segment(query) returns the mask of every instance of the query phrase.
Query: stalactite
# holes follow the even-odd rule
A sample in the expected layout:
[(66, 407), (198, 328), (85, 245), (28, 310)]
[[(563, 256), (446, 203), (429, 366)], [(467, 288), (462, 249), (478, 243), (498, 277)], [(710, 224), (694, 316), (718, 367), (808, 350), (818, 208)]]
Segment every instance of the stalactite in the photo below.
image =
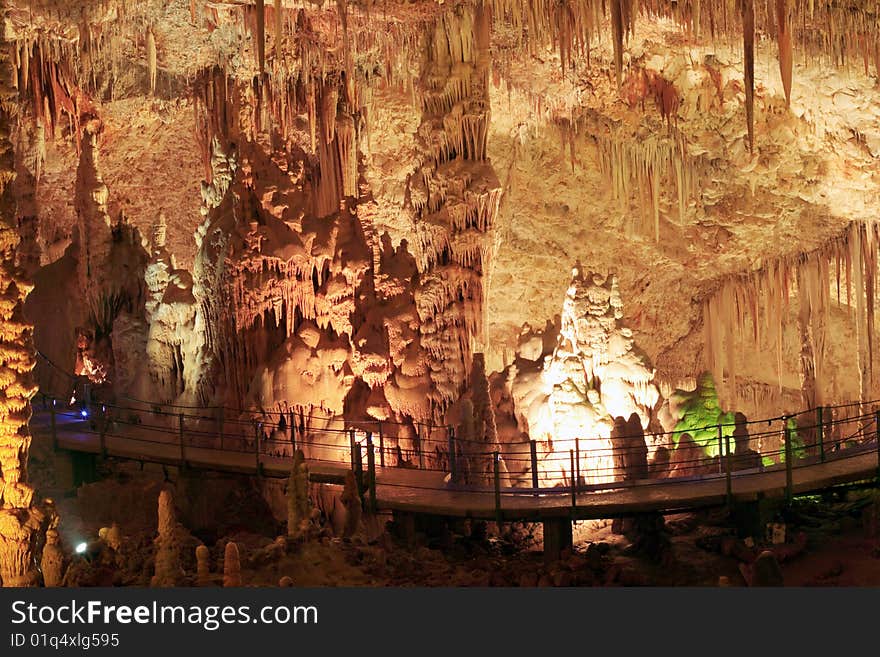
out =
[(258, 69), (261, 75), (265, 72), (265, 0), (255, 0), (256, 16), (256, 35), (255, 33), (256, 43)]
[(622, 5), (625, 0), (610, 0), (611, 21), (612, 25), (614, 57), (615, 70), (618, 88), (622, 81), (623, 53), (623, 39), (624, 35), (623, 18), (623, 9)]
[(744, 80), (746, 104), (746, 111), (749, 145), (749, 150), (754, 151), (754, 37), (755, 33), (754, 18), (754, 0), (741, 0), (744, 62)]
[(275, 36), (275, 57), (277, 62), (281, 62), (282, 57), (283, 19), (282, 0), (274, 0)]
[(600, 134), (595, 135), (599, 153), (599, 168), (609, 179), (612, 196), (620, 201), (622, 211), (628, 211), (633, 191), (642, 204), (641, 217), (644, 224), (650, 217), (650, 230), (642, 230), (637, 232), (650, 233), (658, 241), (659, 235), (661, 190), (674, 187), (679, 221), (683, 225), (688, 211), (688, 205), (698, 192), (700, 184), (698, 164), (690, 157), (684, 137), (681, 133), (674, 132), (671, 136), (657, 134), (633, 139), (630, 135), (614, 133), (608, 136)]
[(792, 80), (792, 49), (791, 36), (788, 11), (788, 0), (776, 0), (777, 35), (779, 51), (779, 63), (781, 76), (786, 99), (786, 106), (790, 105), (790, 101)]
[(149, 80), (150, 94), (154, 95), (156, 90), (157, 78), (157, 49), (155, 37), (152, 28), (148, 28), (146, 41), (147, 43), (147, 53)]
[(727, 408), (731, 408), (749, 401), (732, 395), (738, 384), (731, 386), (731, 355), (748, 348), (758, 354), (771, 348), (776, 354), (776, 377), (782, 394), (784, 337), (788, 323), (789, 289), (796, 286), (798, 299), (797, 325), (794, 333), (800, 339), (796, 349), (800, 355), (801, 405), (813, 406), (828, 402), (833, 382), (826, 378), (833, 373), (826, 363), (832, 289), (839, 284), (845, 264), (847, 295), (837, 294), (838, 305), (846, 303), (856, 337), (850, 361), (857, 369), (859, 395), (864, 401), (874, 396), (873, 355), (874, 312), (880, 227), (854, 222), (841, 234), (816, 251), (770, 262), (758, 272), (726, 279), (717, 292), (707, 299), (704, 308), (705, 364), (719, 383), (719, 394)]

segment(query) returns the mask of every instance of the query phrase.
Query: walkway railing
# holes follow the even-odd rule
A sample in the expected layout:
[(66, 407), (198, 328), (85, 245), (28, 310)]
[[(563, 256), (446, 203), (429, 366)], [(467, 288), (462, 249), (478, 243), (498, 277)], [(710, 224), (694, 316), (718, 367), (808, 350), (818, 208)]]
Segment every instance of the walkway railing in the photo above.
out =
[[(102, 404), (71, 406), (69, 402), (41, 395), (34, 400), (35, 410), (47, 414), (53, 439), (57, 445), (60, 434), (96, 436), (101, 454), (109, 455), (108, 439), (117, 438), (144, 446), (144, 460), (149, 461), (149, 444), (177, 450), (179, 465), (186, 467), (193, 448), (219, 454), (252, 454), (254, 472), (261, 473), (265, 459), (288, 460), (301, 447), (311, 462), (350, 466), (362, 487), (375, 505), (377, 469), (405, 468), (446, 475), (443, 490), (494, 491), (500, 509), (500, 495), (571, 495), (574, 504), (579, 493), (619, 488), (724, 477), (729, 500), (734, 475), (786, 469), (786, 496), (793, 495), (793, 471), (799, 467), (861, 455), (872, 448), (877, 450), (877, 471), (880, 478), (880, 410), (862, 411), (872, 403), (851, 403), (812, 409), (794, 414), (740, 423), (737, 436), (730, 435), (736, 424), (720, 424), (684, 431), (644, 434), (645, 444), (633, 436), (603, 442), (611, 447), (583, 447), (593, 442), (579, 439), (495, 444), (456, 436), (451, 427), (381, 421), (355, 421), (340, 427), (316, 426), (329, 418), (290, 411), (259, 413), (259, 419), (240, 416), (242, 409), (186, 407), (135, 400), (138, 405)], [(701, 443), (677, 446), (684, 432), (701, 438)], [(648, 462), (645, 443), (653, 449), (654, 459)], [(707, 432), (714, 432), (713, 439), (706, 441)]]

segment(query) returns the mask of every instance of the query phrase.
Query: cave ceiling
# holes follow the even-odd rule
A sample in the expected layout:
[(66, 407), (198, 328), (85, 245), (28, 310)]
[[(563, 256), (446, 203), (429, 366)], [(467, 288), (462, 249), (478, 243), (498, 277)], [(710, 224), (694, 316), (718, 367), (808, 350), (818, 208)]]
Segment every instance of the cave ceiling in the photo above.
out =
[[(876, 220), (880, 157), (880, 44), (877, 2), (719, 0), (680, 2), (619, 0), (497, 1), (488, 3), (490, 46), (481, 65), (488, 73), (486, 154), (501, 190), (499, 209), (486, 250), (484, 325), (476, 341), (494, 370), (511, 361), (523, 323), (539, 328), (560, 312), (573, 265), (617, 273), (626, 323), (664, 380), (693, 376), (701, 367), (703, 304), (727, 279), (818, 250), (845, 233), (851, 223)], [(274, 81), (340, 78), (364, 121), (358, 146), (363, 172), (358, 190), (376, 234), (388, 233), (394, 245), (405, 239), (418, 250), (420, 226), (407, 197), (408, 181), (424, 158), (421, 137), (426, 42), (435, 25), (473, 2), (348, 2), (328, 3), (167, 0), (162, 2), (13, 0), (7, 14), (8, 33), (17, 44), (40, 44), (40, 56), (66, 62), (70, 89), (76, 88), (101, 120), (100, 155), (111, 204), (147, 233), (162, 213), (179, 267), (191, 268), (196, 249), (193, 234), (199, 222), (199, 182), (207, 176), (193, 120), (195, 96), (206, 71), (217, 67), (246, 86)], [(64, 118), (46, 150), (38, 196), (41, 221), (55, 228), (45, 239), (44, 264), (57, 256), (73, 222), (71, 193), (79, 147)]]

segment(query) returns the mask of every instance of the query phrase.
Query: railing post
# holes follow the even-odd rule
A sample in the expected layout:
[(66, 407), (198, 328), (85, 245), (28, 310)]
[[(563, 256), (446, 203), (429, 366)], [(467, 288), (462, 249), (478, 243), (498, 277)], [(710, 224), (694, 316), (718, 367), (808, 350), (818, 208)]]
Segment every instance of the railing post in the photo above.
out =
[(351, 467), (352, 471), (356, 473), (357, 469), (355, 464), (356, 462), (356, 451), (355, 431), (353, 428), (349, 430), (350, 448), (350, 455)]
[(575, 486), (576, 490), (579, 490), (581, 478), (580, 467), (579, 442), (579, 437), (575, 437)]
[(374, 450), (371, 433), (367, 432), (367, 447), (368, 469), (368, 479), (370, 506), (372, 513), (376, 514), (378, 506), (377, 504), (376, 481), (376, 471)]
[(876, 446), (878, 461), (877, 476), (879, 482), (880, 480), (880, 409), (875, 409), (875, 434)]
[(825, 462), (824, 439), (824, 432), (823, 409), (821, 405), (816, 408), (817, 418), (817, 437), (819, 456), (820, 462)]
[(447, 426), (448, 438), (449, 467), (450, 475), (450, 481), (454, 483), (456, 479), (456, 459), (455, 436), (453, 426)]
[(262, 433), (259, 422), (254, 422), (255, 436), (255, 462), (256, 472), (258, 476), (262, 476), (262, 466), (260, 458), (261, 444), (261, 435)]
[(732, 483), (732, 457), (730, 443), (730, 437), (729, 435), (725, 437), (726, 457), (725, 455), (726, 470), (726, 496), (728, 508), (731, 508), (733, 504)]
[(500, 473), (499, 452), (495, 451), (493, 455), (494, 493), (495, 507), (496, 522), (500, 525), (502, 521), (501, 498), (500, 487)]
[(788, 417), (783, 417), (784, 427), (785, 460), (786, 464), (786, 504), (791, 505), (793, 497), (792, 453), (790, 429), (788, 423)]
[(423, 456), (424, 448), (424, 444), (430, 437), (431, 432), (430, 425), (426, 426), (426, 431), (424, 432), (427, 436), (427, 438), (423, 439), (421, 425), (419, 425), (418, 434), (419, 439), (418, 443), (418, 447), (419, 469), (424, 469), (424, 460)]
[(100, 417), (100, 427), (99, 431), (100, 447), (101, 457), (107, 459), (106, 430), (107, 432), (107, 422), (105, 410), (105, 407), (102, 406)]
[(379, 454), (380, 466), (384, 468), (385, 466), (384, 434), (383, 433), (381, 419), (378, 423), (379, 441)]
[(717, 426), (717, 430), (719, 453), (719, 473), (724, 473), (724, 452), (723, 429), (720, 423)]
[(295, 454), (296, 450), (296, 427), (295, 420), (294, 411), (291, 410), (289, 415), (290, 415), (289, 421), (291, 441), (292, 449), (292, 453)]
[(56, 419), (56, 400), (53, 398), (51, 402), (50, 409), (50, 417), (51, 433), (53, 444), (53, 449), (56, 450), (58, 449), (58, 441)]
[(218, 408), (217, 425), (217, 432), (219, 440), (219, 446), (221, 450), (223, 450), (224, 444), (224, 439), (223, 435), (224, 431), (224, 418), (225, 410), (222, 405)]
[(534, 495), (538, 497), (539, 480), (538, 476), (537, 449), (535, 440), (530, 440), (530, 449), (531, 471), (532, 486), (535, 491)]
[(184, 414), (180, 412), (178, 416), (179, 422), (178, 432), (180, 451), (180, 468), (186, 468), (186, 457), (184, 433)]
[(572, 509), (575, 509), (577, 505), (576, 497), (577, 489), (574, 482), (575, 462), (575, 455), (573, 449), (571, 449), (570, 452), (571, 467), (570, 471), (571, 487), (571, 493)]
[(360, 496), (362, 500), (365, 491), (364, 478), (361, 446), (359, 443), (355, 443), (356, 456), (354, 465), (355, 465), (354, 471), (358, 488), (359, 497)]

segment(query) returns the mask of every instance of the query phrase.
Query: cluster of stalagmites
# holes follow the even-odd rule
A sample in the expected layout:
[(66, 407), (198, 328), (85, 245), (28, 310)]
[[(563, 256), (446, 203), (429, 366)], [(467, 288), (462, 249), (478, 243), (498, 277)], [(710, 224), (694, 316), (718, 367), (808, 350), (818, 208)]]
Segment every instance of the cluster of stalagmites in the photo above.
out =
[(513, 365), (495, 377), (505, 382), (504, 388), (498, 387), (498, 399), (509, 396), (508, 417), (512, 414), (516, 424), (505, 422), (507, 441), (516, 441), (511, 433), (527, 434), (530, 439), (537, 441), (542, 480), (557, 483), (572, 478), (569, 450), (577, 448), (581, 460), (580, 471), (588, 483), (600, 483), (618, 479), (619, 470), (613, 456), (612, 430), (614, 418), (635, 416), (639, 425), (646, 428), (659, 395), (653, 382), (654, 372), (634, 345), (632, 332), (622, 324), (622, 305), (615, 276), (604, 276), (575, 269), (558, 324), (539, 333), (526, 328), (521, 336), (519, 353)]
[[(531, 486), (529, 440), (535, 441), (540, 486), (570, 483), (579, 473), (582, 484), (707, 474), (718, 471), (717, 453), (677, 427), (686, 412), (682, 401), (708, 394), (715, 400), (715, 388), (690, 392), (668, 389), (668, 398), (663, 403), (654, 381), (654, 372), (635, 345), (631, 331), (622, 324), (622, 304), (615, 277), (583, 272), (576, 268), (560, 317), (539, 331), (524, 326), (514, 364), (492, 377), (490, 386), (496, 441), (485, 441), (492, 433), (483, 431), (482, 464), (491, 464), (492, 451), (500, 450), (505, 481), (515, 486)], [(745, 414), (737, 412), (731, 442), (731, 466), (735, 471), (760, 467), (760, 455), (750, 438)], [(472, 406), (465, 404), (458, 435), (470, 429)], [(716, 445), (714, 425), (702, 430), (712, 432), (712, 445)], [(577, 450), (578, 460), (572, 465), (571, 450)]]
[[(271, 563), (283, 568), (297, 568), (297, 557), (308, 544), (333, 536), (348, 539), (362, 535), (369, 513), (363, 509), (363, 500), (358, 483), (352, 471), (341, 489), (315, 488), (310, 484), (308, 468), (303, 452), (299, 449), (295, 455), (286, 489), (287, 505), (287, 532), (259, 548), (245, 548), (234, 538), (220, 540), (212, 549), (195, 538), (180, 521), (171, 488), (163, 488), (158, 495), (157, 531), (148, 555), (143, 553), (143, 543), (133, 536), (124, 535), (116, 524), (101, 529), (97, 537), (75, 556), (64, 551), (55, 523), (50, 526), (42, 556), (41, 568), (46, 586), (80, 586), (117, 584), (142, 580), (144, 570), (149, 569), (148, 582), (151, 587), (212, 586), (239, 587), (247, 584), (251, 573)], [(296, 582), (297, 572), (280, 578), (279, 586), (292, 586)]]

